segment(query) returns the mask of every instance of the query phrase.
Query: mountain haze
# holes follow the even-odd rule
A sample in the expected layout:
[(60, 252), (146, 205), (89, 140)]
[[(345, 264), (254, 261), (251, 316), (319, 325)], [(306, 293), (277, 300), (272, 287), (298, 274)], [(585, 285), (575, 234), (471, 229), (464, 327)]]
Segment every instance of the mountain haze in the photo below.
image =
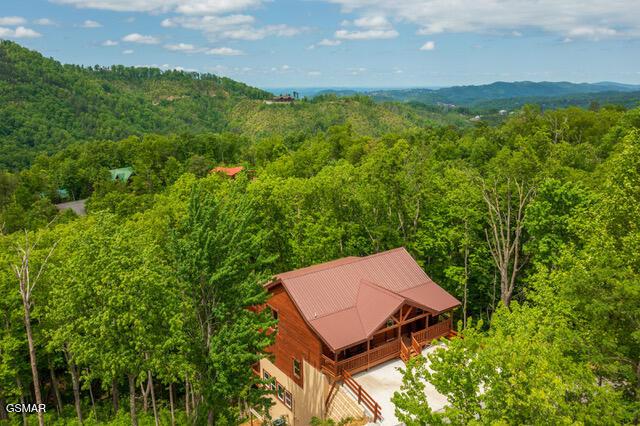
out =
[[(476, 85), (456, 86), (436, 89), (418, 88), (367, 91), (360, 93), (371, 97), (377, 101), (419, 102), (426, 104), (450, 104), (458, 106), (472, 107), (498, 100), (511, 100), (508, 104), (520, 106), (528, 102), (538, 103), (547, 100), (554, 104), (553, 100), (573, 99), (578, 105), (585, 101), (595, 100), (616, 93), (628, 95), (618, 97), (626, 101), (636, 99), (640, 100), (640, 86), (611, 82), (589, 83), (554, 82), (541, 82), (522, 81), (518, 82), (496, 82), (484, 85)], [(329, 90), (324, 93), (333, 93), (343, 96), (350, 96), (361, 92), (353, 89)]]

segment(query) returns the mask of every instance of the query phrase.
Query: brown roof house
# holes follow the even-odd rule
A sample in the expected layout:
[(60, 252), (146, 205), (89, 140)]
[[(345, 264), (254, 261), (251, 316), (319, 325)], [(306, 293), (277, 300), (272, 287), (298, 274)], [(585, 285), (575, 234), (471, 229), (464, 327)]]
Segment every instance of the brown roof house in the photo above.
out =
[(265, 378), (275, 378), (275, 402), (271, 414), (273, 418), (285, 416), (292, 425), (307, 425), (312, 417), (340, 419), (347, 417), (368, 417), (375, 422), (380, 421), (380, 405), (353, 379), (352, 375), (397, 358), (405, 361), (418, 354), (436, 338), (453, 336), (451, 311), (461, 303), (431, 280), (403, 247), (365, 257), (349, 257), (276, 275), (267, 286), (270, 296), (267, 305), (278, 320), (276, 340), (270, 351), (274, 357), (261, 360), (258, 373)]
[(213, 168), (210, 172), (211, 173), (218, 173), (223, 174), (230, 178), (234, 178), (241, 172), (245, 170), (246, 169), (242, 166), (232, 167), (224, 167), (221, 166)]

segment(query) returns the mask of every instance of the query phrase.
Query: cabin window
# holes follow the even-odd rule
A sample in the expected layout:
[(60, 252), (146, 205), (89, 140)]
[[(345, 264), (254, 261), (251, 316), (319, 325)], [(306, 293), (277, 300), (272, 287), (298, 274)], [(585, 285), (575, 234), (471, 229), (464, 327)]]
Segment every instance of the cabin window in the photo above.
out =
[(292, 409), (293, 401), (292, 395), (291, 392), (287, 391), (285, 391), (284, 394), (284, 405), (290, 409)]
[(301, 364), (299, 360), (294, 358), (293, 361), (293, 373), (296, 378), (300, 378), (301, 376)]
[(277, 395), (278, 399), (284, 402), (284, 398), (285, 390), (282, 384), (278, 383), (277, 384)]
[[(263, 372), (263, 378), (265, 381), (269, 381), (271, 379), (271, 375), (265, 370)], [(268, 389), (273, 389), (274, 386), (272, 382), (270, 382), (266, 385)]]
[(279, 311), (269, 305), (267, 305), (271, 312), (271, 314), (274, 320), (278, 321), (279, 317), (278, 312)]

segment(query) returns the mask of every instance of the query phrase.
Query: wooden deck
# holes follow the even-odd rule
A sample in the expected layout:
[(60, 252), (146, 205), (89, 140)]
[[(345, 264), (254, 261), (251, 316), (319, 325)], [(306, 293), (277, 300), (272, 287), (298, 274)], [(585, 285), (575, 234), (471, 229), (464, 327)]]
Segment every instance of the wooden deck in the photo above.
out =
[[(436, 339), (450, 334), (452, 330), (452, 322), (450, 317), (438, 323), (423, 330), (411, 333), (410, 336), (403, 336), (346, 359), (336, 361), (323, 354), (321, 361), (321, 370), (334, 377), (341, 377), (345, 371), (351, 374), (355, 374), (390, 360), (400, 357), (405, 361), (414, 356), (420, 353), (422, 349)], [(407, 339), (407, 343), (402, 342), (403, 337)]]

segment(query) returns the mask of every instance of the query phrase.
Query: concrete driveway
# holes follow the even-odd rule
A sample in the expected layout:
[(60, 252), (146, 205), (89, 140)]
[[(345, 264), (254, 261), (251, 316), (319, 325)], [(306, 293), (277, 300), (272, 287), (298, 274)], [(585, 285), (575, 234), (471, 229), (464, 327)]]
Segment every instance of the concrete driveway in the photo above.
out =
[[(354, 379), (366, 390), (381, 407), (383, 419), (374, 425), (395, 426), (401, 424), (395, 416), (394, 412), (395, 408), (391, 401), (394, 392), (400, 389), (402, 382), (402, 376), (398, 369), (400, 367), (404, 367), (404, 363), (400, 359), (396, 359), (361, 373), (354, 375)], [(426, 387), (425, 392), (430, 406), (435, 412), (440, 410), (447, 404), (447, 399), (434, 388), (430, 383), (426, 383)], [(432, 346), (423, 350), (423, 356), (434, 350), (439, 346)]]

